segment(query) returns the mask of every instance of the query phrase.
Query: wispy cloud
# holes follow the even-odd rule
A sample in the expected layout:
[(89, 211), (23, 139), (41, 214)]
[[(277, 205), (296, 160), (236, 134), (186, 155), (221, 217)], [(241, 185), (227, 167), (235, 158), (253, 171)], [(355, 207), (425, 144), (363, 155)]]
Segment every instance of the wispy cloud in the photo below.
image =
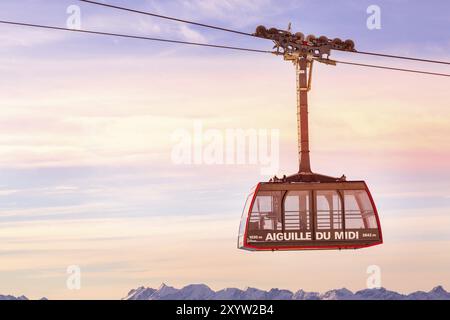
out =
[(207, 43), (205, 36), (198, 32), (190, 28), (185, 25), (181, 25), (180, 27), (180, 31), (184, 38), (185, 39), (189, 41), (194, 42)]
[(4, 51), (8, 48), (28, 48), (40, 46), (53, 44), (61, 41), (66, 39), (66, 35), (61, 32), (56, 31), (54, 32), (50, 32), (47, 30), (32, 29), (27, 27), (11, 26), (7, 26), (1, 25), (2, 31), (0, 34), (0, 40), (1, 44), (0, 51)]
[(161, 19), (136, 15), (125, 15), (122, 13), (96, 14), (90, 14), (86, 11), (82, 24), (82, 28), (94, 30), (109, 31), (134, 35), (138, 35), (188, 41), (196, 41), (206, 43), (207, 41), (207, 37), (199, 32), (194, 30), (188, 25), (170, 22)]

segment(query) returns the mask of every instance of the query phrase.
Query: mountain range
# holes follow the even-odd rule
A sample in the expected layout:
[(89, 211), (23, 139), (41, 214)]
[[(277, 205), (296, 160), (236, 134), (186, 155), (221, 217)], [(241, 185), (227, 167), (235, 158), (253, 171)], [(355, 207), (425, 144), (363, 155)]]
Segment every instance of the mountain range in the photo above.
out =
[(216, 291), (203, 284), (192, 284), (179, 289), (162, 284), (158, 289), (143, 287), (131, 290), (123, 300), (450, 300), (450, 292), (448, 292), (441, 286), (437, 286), (428, 292), (422, 291), (418, 291), (407, 294), (403, 294), (383, 288), (367, 289), (353, 292), (345, 288), (331, 290), (324, 293), (312, 292), (308, 292), (301, 290), (294, 292), (287, 290), (274, 288), (267, 291), (249, 287), (243, 290), (236, 288), (228, 288)]
[[(142, 286), (132, 290), (121, 300), (450, 300), (450, 292), (448, 292), (441, 286), (437, 286), (428, 292), (422, 291), (416, 291), (408, 294), (404, 294), (382, 288), (370, 289), (365, 289), (353, 292), (345, 288), (330, 290), (324, 293), (314, 292), (308, 292), (301, 289), (295, 292), (288, 290), (273, 288), (267, 291), (254, 288), (248, 287), (243, 290), (236, 288), (226, 288), (221, 290), (215, 291), (204, 284), (191, 284), (179, 289), (163, 284), (157, 289)], [(29, 300), (25, 295), (16, 297), (11, 295), (0, 295), (0, 300)], [(45, 297), (40, 300), (47, 300)]]
[[(27, 300), (31, 300), (26, 297), (27, 296), (22, 295), (17, 297), (16, 296), (8, 295), (1, 295), (0, 293), (0, 301), (13, 300), (18, 300), (16, 301), (23, 300), (21, 301)], [(49, 300), (45, 297), (42, 298), (38, 300)]]
[(0, 295), (0, 300), (28, 300), (28, 298), (27, 297), (23, 295), (18, 297), (10, 295)]

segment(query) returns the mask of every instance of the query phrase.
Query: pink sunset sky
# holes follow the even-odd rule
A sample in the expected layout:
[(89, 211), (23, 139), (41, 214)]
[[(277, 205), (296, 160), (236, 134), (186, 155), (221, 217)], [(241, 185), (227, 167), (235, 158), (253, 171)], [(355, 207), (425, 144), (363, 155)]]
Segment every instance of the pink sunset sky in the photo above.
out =
[[(181, 128), (192, 132), (195, 121), (223, 133), (227, 129), (277, 129), (280, 133), (280, 158), (278, 175), (297, 171), (295, 67), (272, 55), (166, 45), (1, 25), (0, 40), (0, 179), (0, 294), (26, 295), (32, 298), (121, 298), (131, 289), (142, 285), (156, 287), (163, 282), (175, 286), (202, 282), (215, 289), (250, 286), (265, 289), (273, 287), (317, 291), (346, 287), (352, 290), (365, 288), (369, 265), (381, 267), (383, 287), (402, 292), (428, 290), (439, 284), (450, 290), (450, 81), (445, 78), (343, 66), (315, 65), (312, 90), (309, 95), (312, 162), (313, 171), (367, 181), (379, 210), (385, 244), (357, 251), (252, 253), (236, 250), (237, 228), (247, 192), (259, 181), (266, 181), (258, 165), (179, 165), (171, 162), (172, 134)], [(288, 22), (303, 32), (354, 38), (357, 49), (450, 60), (449, 3), (436, 1), (435, 14), (420, 26), (437, 32), (424, 40), (426, 31), (414, 25), (403, 25), (430, 8), (407, 1), (394, 5), (382, 0), (382, 30), (366, 30), (366, 2), (345, 1), (345, 6), (331, 2), (322, 7), (314, 1), (288, 1), (282, 9), (273, 1), (209, 1), (180, 1), (178, 10), (162, 1), (109, 2), (250, 31), (262, 23), (284, 28)], [(79, 4), (83, 15), (83, 28), (144, 34), (195, 41), (271, 49), (272, 44), (217, 33)], [(25, 7), (13, 1), (2, 1), (0, 7), (4, 19), (64, 26), (67, 6), (78, 1), (26, 1)], [(333, 58), (449, 73), (450, 68), (341, 54), (333, 54)], [(67, 266), (81, 266), (82, 282), (81, 290), (67, 290)], [(303, 16), (320, 8), (329, 20)]]

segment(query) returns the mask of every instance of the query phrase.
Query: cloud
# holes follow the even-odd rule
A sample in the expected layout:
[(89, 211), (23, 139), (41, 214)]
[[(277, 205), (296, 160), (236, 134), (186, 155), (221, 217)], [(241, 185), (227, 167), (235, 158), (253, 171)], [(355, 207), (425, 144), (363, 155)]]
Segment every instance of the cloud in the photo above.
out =
[(60, 218), (64, 218), (65, 215), (79, 215), (86, 214), (103, 213), (114, 210), (118, 209), (117, 203), (110, 203), (94, 203), (75, 205), (70, 205), (54, 206), (26, 208), (14, 209), (3, 209), (0, 211), (0, 215), (5, 222), (7, 221), (7, 218), (15, 218), (34, 219), (44, 217), (53, 217), (53, 220), (57, 216)]
[(194, 0), (192, 1), (180, 0), (178, 2), (186, 9), (202, 17), (207, 17), (210, 19), (235, 20), (235, 17), (245, 13), (250, 14), (261, 13), (266, 12), (267, 8), (271, 7), (272, 1), (270, 0)]
[(109, 31), (119, 33), (134, 35), (139, 35), (151, 37), (155, 37), (179, 40), (202, 42), (207, 42), (205, 36), (186, 25), (156, 18), (130, 14), (117, 13), (101, 14), (92, 14), (86, 13), (82, 23), (82, 28), (92, 30)]
[(185, 25), (181, 25), (180, 28), (180, 32), (183, 36), (183, 40), (184, 39), (188, 41), (193, 42), (207, 43), (206, 37), (204, 36), (200, 33), (192, 29)]
[(0, 197), (3, 196), (8, 196), (16, 193), (20, 190), (14, 189), (0, 189)]
[[(162, 20), (148, 17), (128, 15), (125, 16), (121, 13), (95, 14), (90, 14), (87, 9), (83, 9), (83, 13), (81, 21), (81, 29), (105, 32), (110, 32), (151, 37), (156, 37), (189, 41), (207, 42), (205, 36), (187, 26), (182, 24), (172, 23)], [(47, 45), (48, 46), (68, 41), (77, 41), (90, 42), (91, 40), (85, 37), (80, 38), (80, 34), (73, 32), (40, 29), (22, 26), (6, 26), (2, 25), (2, 32), (0, 33), (1, 49), (4, 51), (13, 49), (30, 48)], [(53, 22), (42, 23), (59, 27), (67, 27), (64, 24)], [(117, 38), (109, 37), (117, 42), (121, 38)]]
[(67, 38), (67, 36), (64, 32), (60, 31), (52, 31), (46, 30), (32, 29), (27, 27), (15, 26), (2, 26), (2, 31), (0, 34), (1, 50), (3, 51), (7, 49), (16, 48), (27, 48), (39, 46), (47, 45), (59, 42)]
[[(450, 285), (445, 273), (450, 265), (449, 255), (442, 254), (449, 246), (449, 238), (436, 239), (435, 234), (444, 232), (449, 219), (445, 216), (433, 215), (415, 219), (394, 215), (389, 219), (384, 219), (386, 243), (381, 246), (360, 251), (318, 252), (280, 252), (273, 254), (254, 255), (238, 251), (234, 245), (238, 220), (237, 214), (198, 216), (157, 217), (134, 219), (109, 219), (58, 221), (35, 223), (16, 223), (5, 226), (1, 231), (2, 250), (11, 255), (2, 256), (1, 274), (17, 274), (21, 272), (32, 272), (32, 278), (44, 277), (45, 286), (33, 286), (32, 295), (54, 295), (50, 298), (65, 298), (69, 293), (60, 287), (61, 281), (52, 283), (48, 276), (65, 279), (66, 266), (73, 264), (80, 265), (85, 279), (116, 279), (109, 283), (110, 293), (102, 292), (103, 281), (92, 283), (86, 281), (82, 297), (106, 294), (101, 298), (119, 298), (130, 289), (140, 284), (157, 285), (163, 281), (176, 285), (182, 285), (193, 282), (204, 282), (213, 287), (245, 286), (280, 287), (291, 289), (303, 288), (322, 291), (335, 287), (345, 286), (351, 289), (360, 289), (365, 286), (367, 265), (377, 264), (382, 268), (383, 286), (403, 291), (428, 288), (437, 284)], [(274, 280), (263, 275), (270, 274), (281, 268), (284, 272)], [(17, 281), (15, 289), (19, 286), (29, 282)], [(310, 277), (297, 276), (307, 273)], [(411, 276), (418, 280), (411, 283)], [(332, 273), (328, 266), (333, 263)], [(2, 280), (0, 289), (6, 285)], [(342, 278), (343, 273), (351, 275)], [(254, 265), (261, 266), (255, 271)], [(240, 265), (238, 269), (231, 266)]]

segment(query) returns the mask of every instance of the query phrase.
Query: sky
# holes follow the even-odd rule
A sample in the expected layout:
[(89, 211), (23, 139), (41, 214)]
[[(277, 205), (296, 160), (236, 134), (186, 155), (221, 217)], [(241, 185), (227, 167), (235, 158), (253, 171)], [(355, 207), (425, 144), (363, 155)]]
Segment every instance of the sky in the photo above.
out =
[[(450, 290), (450, 81), (444, 78), (346, 66), (315, 65), (312, 89), (309, 94), (312, 167), (315, 172), (367, 181), (380, 213), (385, 244), (357, 251), (251, 253), (236, 249), (237, 230), (246, 195), (258, 181), (266, 181), (270, 176), (297, 172), (295, 69), (290, 63), (270, 54), (231, 51), (0, 25), (0, 293), (57, 299), (119, 299), (138, 286), (158, 287), (162, 283), (178, 287), (192, 283), (204, 283), (215, 289), (230, 287), (286, 288), (292, 290), (322, 291), (344, 287), (354, 290), (366, 288), (368, 266), (380, 266), (382, 286), (400, 292), (428, 290), (439, 284)], [(449, 1), (314, 1), (235, 0), (109, 1), (105, 2), (249, 32), (261, 24), (285, 29), (291, 21), (293, 30), (354, 40), (356, 49), (450, 61)], [(3, 0), (0, 4), (0, 19), (65, 27), (70, 4), (81, 8), (81, 29), (85, 29), (270, 50), (271, 42), (89, 5), (73, 0)], [(271, 173), (261, 172), (262, 163), (226, 164), (178, 163), (173, 159), (174, 133), (182, 131), (193, 137), (198, 122), (207, 131), (223, 134), (228, 130), (276, 130), (279, 134), (279, 164)], [(333, 52), (332, 58), (449, 73), (449, 67)], [(381, 29), (369, 30), (366, 24), (370, 4), (381, 8)], [(73, 290), (67, 287), (68, 266), (78, 266), (81, 271), (81, 288)]]

